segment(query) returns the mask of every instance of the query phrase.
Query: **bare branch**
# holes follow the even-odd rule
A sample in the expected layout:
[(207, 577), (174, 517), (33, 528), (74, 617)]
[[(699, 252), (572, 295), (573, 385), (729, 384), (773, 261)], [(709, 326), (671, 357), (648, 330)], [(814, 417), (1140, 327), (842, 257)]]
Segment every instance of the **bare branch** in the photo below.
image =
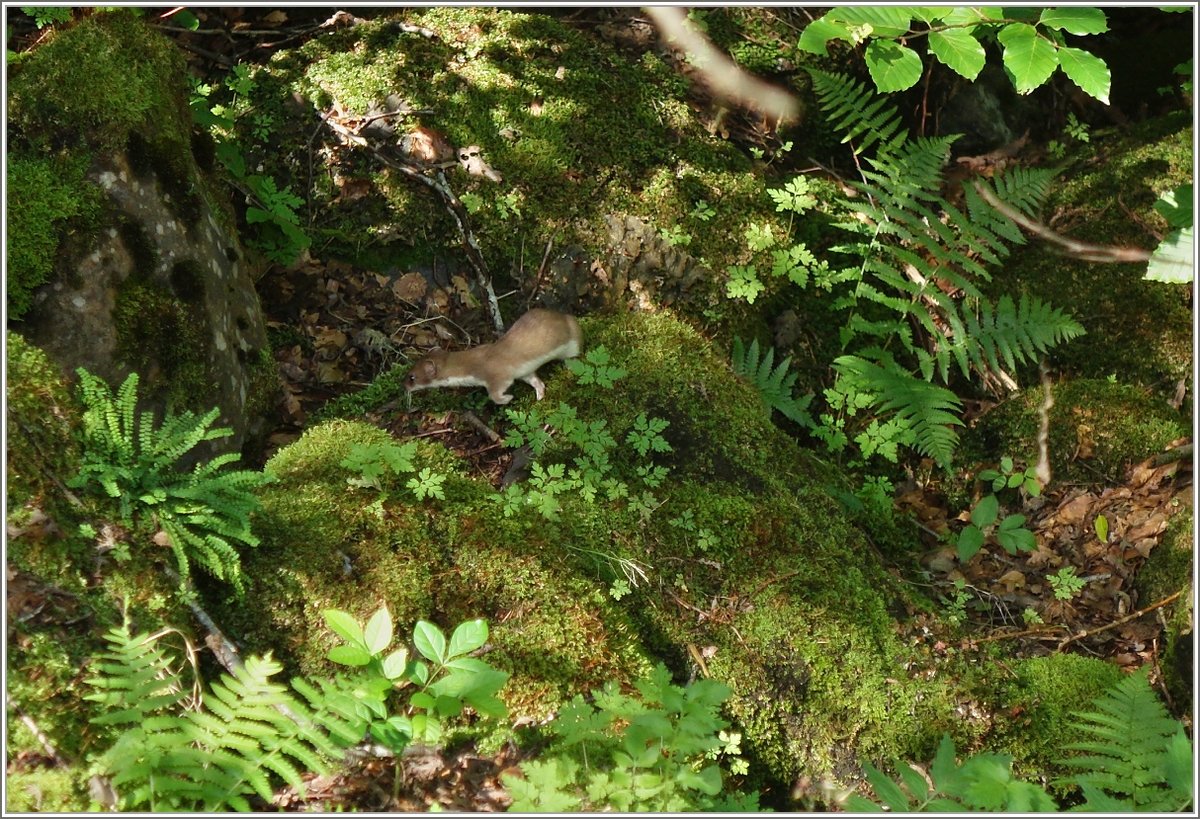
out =
[(645, 11), (666, 38), (674, 41), (692, 57), (692, 63), (703, 76), (715, 94), (743, 106), (779, 120), (797, 120), (800, 113), (800, 103), (793, 95), (744, 71), (726, 55), (714, 47), (708, 39), (686, 23), (685, 9), (678, 7), (644, 7)]

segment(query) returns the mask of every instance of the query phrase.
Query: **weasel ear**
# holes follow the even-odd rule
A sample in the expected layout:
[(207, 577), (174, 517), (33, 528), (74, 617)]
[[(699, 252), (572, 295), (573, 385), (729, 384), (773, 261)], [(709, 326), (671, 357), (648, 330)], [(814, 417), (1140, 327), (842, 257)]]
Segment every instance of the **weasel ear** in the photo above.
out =
[(428, 378), (432, 378), (436, 377), (438, 368), (436, 362), (427, 359), (420, 364), (421, 368), (424, 375)]

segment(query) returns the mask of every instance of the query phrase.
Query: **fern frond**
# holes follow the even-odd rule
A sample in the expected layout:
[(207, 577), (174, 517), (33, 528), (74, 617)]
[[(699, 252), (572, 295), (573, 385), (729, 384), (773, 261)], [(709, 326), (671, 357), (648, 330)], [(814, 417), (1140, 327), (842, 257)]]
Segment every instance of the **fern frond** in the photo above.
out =
[(1080, 785), (1091, 804), (1094, 798), (1097, 806), (1119, 806), (1121, 810), (1156, 811), (1175, 811), (1185, 809), (1192, 801), (1192, 749), (1180, 723), (1171, 718), (1148, 682), (1148, 667), (1127, 677), (1093, 702), (1094, 711), (1077, 713), (1077, 728), (1090, 738), (1064, 746), (1066, 750), (1077, 750), (1085, 753), (1060, 762), (1081, 772), (1066, 781)]
[(771, 346), (761, 358), (757, 339), (753, 340), (747, 350), (739, 336), (734, 338), (732, 362), (735, 373), (752, 381), (767, 407), (777, 410), (790, 420), (803, 425), (812, 424), (806, 409), (813, 398), (811, 394), (798, 399), (794, 395), (794, 385), (798, 377), (796, 373), (790, 372), (791, 356), (774, 366), (775, 349)]
[(878, 143), (883, 151), (902, 143), (905, 137), (900, 117), (895, 107), (882, 95), (877, 96), (861, 83), (839, 74), (832, 74), (812, 68), (807, 69), (813, 81), (813, 89), (823, 110), (834, 128), (845, 132), (842, 143), (862, 139), (855, 147), (856, 153), (861, 153)]
[[(1010, 371), (1019, 364), (1034, 361), (1047, 350), (1059, 344), (1085, 334), (1084, 328), (1069, 315), (1034, 296), (1023, 294), (1016, 305), (1009, 295), (1002, 296), (994, 308), (985, 300), (978, 300), (980, 313), (977, 317), (967, 310), (963, 317), (965, 325), (962, 334), (972, 342), (964, 347), (974, 366), (981, 371), (1001, 369), (1000, 358)], [(964, 374), (968, 374), (965, 363), (960, 361)]]
[(889, 361), (885, 367), (854, 355), (846, 355), (836, 359), (833, 365), (845, 381), (848, 390), (875, 395), (873, 405), (882, 412), (894, 412), (897, 417), (910, 424), (915, 436), (914, 447), (918, 452), (932, 458), (944, 467), (948, 466), (958, 439), (953, 427), (964, 425), (957, 415), (961, 410), (961, 403), (953, 392), (913, 376)]
[[(213, 684), (201, 710), (171, 713), (179, 699), (165, 700), (161, 692), (179, 689), (179, 677), (171, 670), (170, 661), (149, 636), (130, 637), (126, 629), (115, 629), (106, 637), (113, 647), (97, 666), (100, 673), (87, 680), (99, 690), (87, 697), (116, 709), (97, 718), (95, 722), (128, 722), (132, 725), (99, 760), (120, 793), (123, 809), (194, 811), (251, 810), (248, 797), (272, 798), (270, 774), (303, 791), (302, 771), (325, 772), (328, 760), (339, 758), (343, 749), (364, 737), (366, 719), (354, 709), (363, 707), (343, 685), (322, 681), (322, 693), (306, 683), (302, 685), (307, 707), (270, 678), (282, 667), (270, 658), (249, 657), (244, 665)], [(114, 716), (133, 711), (142, 718), (114, 720)]]

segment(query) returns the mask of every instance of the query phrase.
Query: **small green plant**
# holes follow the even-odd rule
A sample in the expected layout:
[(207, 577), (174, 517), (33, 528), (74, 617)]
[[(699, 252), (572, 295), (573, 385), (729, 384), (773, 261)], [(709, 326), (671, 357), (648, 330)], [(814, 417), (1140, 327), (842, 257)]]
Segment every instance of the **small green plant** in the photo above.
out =
[(495, 201), (495, 205), (497, 213), (502, 220), (507, 220), (514, 216), (520, 219), (521, 213), (520, 203), (521, 199), (520, 194), (516, 191), (510, 191), (497, 197)]
[[(217, 158), (247, 198), (246, 222), (255, 227), (251, 244), (272, 260), (282, 264), (291, 264), (311, 243), (311, 239), (301, 225), (297, 210), (304, 202), (288, 188), (280, 189), (274, 178), (248, 172), (244, 146), (238, 143), (234, 136), (235, 122), (248, 117), (250, 135), (264, 143), (278, 123), (274, 114), (250, 108), (249, 97), (256, 85), (250, 66), (239, 64), (232, 68), (222, 84), (216, 87), (191, 78), (190, 105), (195, 122), (209, 131), (215, 142)], [(218, 92), (228, 99), (228, 104), (212, 102), (212, 96)]]
[(1086, 739), (1066, 745), (1064, 749), (1083, 753), (1060, 761), (1079, 772), (1059, 783), (1078, 785), (1085, 798), (1084, 809), (1108, 813), (1187, 811), (1192, 808), (1194, 759), (1192, 744), (1181, 723), (1172, 719), (1148, 682), (1149, 665), (1125, 678), (1093, 702), (1093, 710), (1074, 714), (1077, 728), (1086, 735)]
[(328, 627), (344, 641), (329, 651), (330, 661), (359, 670), (361, 683), (369, 690), (404, 692), (406, 704), (398, 713), (388, 714), (386, 698), (365, 700), (369, 713), (369, 731), (374, 738), (398, 754), (412, 742), (438, 743), (443, 735), (445, 720), (459, 717), (468, 706), (481, 716), (499, 718), (505, 716), (508, 710), (495, 696), (509, 675), (470, 655), (486, 643), (489, 633), (486, 621), (478, 619), (459, 624), (448, 639), (432, 622), (417, 621), (412, 640), (418, 656), (411, 656), (406, 646), (392, 649), (394, 626), (386, 605), (382, 607), (361, 624), (349, 613), (333, 609), (322, 612)]
[(165, 533), (175, 557), (181, 584), (186, 587), (192, 561), (217, 578), (229, 581), (240, 595), (244, 588), (240, 557), (234, 545), (257, 547), (259, 540), (251, 533), (250, 514), (260, 506), (252, 490), (273, 480), (269, 474), (247, 470), (225, 471), (225, 467), (239, 458), (236, 453), (227, 453), (197, 464), (190, 473), (178, 471), (178, 460), (200, 443), (232, 436), (231, 428), (210, 428), (220, 413), (216, 407), (200, 418), (188, 410), (180, 414), (165, 413), (161, 426), (156, 426), (152, 412), (136, 413), (138, 376), (131, 372), (114, 397), (105, 381), (79, 367), (80, 390), (85, 409), (83, 420), (84, 449), (80, 473), (68, 483), (78, 489), (96, 482), (107, 496), (118, 501), (121, 517), (127, 521), (148, 517)]
[(468, 192), (461, 195), (459, 198), (469, 214), (474, 214), (479, 212), (482, 208), (484, 204), (483, 198), (475, 193)]
[(690, 213), (690, 217), (699, 221), (706, 222), (716, 215), (716, 212), (708, 202), (704, 200), (699, 200), (693, 207)]
[(131, 635), (128, 622), (105, 635), (110, 648), (89, 666), (88, 684), (97, 690), (84, 698), (104, 705), (106, 711), (92, 721), (98, 724), (123, 726), (123, 734), (92, 764), (95, 772), (109, 777), (123, 811), (251, 811), (250, 797), (256, 796), (269, 803), (274, 793), (267, 776), (274, 773), (301, 793), (305, 792), (301, 771), (327, 772), (329, 761), (339, 759), (343, 749), (363, 739), (366, 721), (359, 709), (361, 688), (321, 680), (321, 691), (300, 680), (292, 681), (302, 700), (270, 680), (282, 667), (269, 658), (249, 657), (243, 666), (211, 685), (210, 695), (194, 701), (174, 658), (159, 648), (160, 635)]
[(1023, 621), (1029, 626), (1039, 625), (1044, 624), (1044, 620), (1038, 612), (1031, 607), (1026, 607), (1022, 612)]
[(963, 562), (970, 560), (981, 548), (989, 535), (1010, 554), (1016, 555), (1018, 551), (1033, 551), (1036, 547), (1036, 539), (1033, 533), (1024, 527), (1026, 516), (1018, 514), (1006, 515), (1001, 520), (999, 516), (999, 500), (994, 493), (1018, 487), (1033, 497), (1040, 496), (1042, 486), (1036, 475), (1036, 467), (1031, 466), (1024, 469), (1016, 469), (1012, 458), (1006, 456), (1001, 459), (1000, 470), (986, 469), (981, 471), (978, 476), (980, 480), (990, 484), (991, 492), (982, 496), (970, 513), (970, 522), (957, 536), (958, 558)]
[(19, 7), (23, 13), (33, 18), (37, 28), (41, 29), (48, 26), (70, 22), (72, 18), (73, 7)]
[(686, 247), (691, 244), (692, 238), (680, 225), (673, 225), (668, 228), (659, 228), (659, 234), (660, 238), (672, 247)]
[(1047, 578), (1053, 589), (1056, 599), (1066, 601), (1073, 599), (1086, 585), (1086, 581), (1076, 575), (1076, 569), (1072, 566), (1065, 566), (1056, 573), (1048, 575)]
[(954, 591), (950, 597), (943, 597), (943, 601), (946, 620), (955, 626), (963, 625), (967, 618), (967, 606), (971, 599), (971, 594), (967, 592), (965, 580), (957, 577), (954, 581)]
[(636, 683), (637, 695), (624, 695), (614, 682), (594, 691), (592, 704), (577, 694), (549, 726), (554, 740), (540, 758), (522, 764), (523, 778), (507, 775), (502, 778), (513, 798), (512, 811), (639, 811), (756, 810), (757, 794), (721, 795), (725, 785), (720, 767), (714, 760), (719, 756), (740, 754), (739, 736), (723, 732), (729, 727), (719, 710), (730, 691), (724, 684), (702, 678), (683, 689), (672, 683), (669, 672), (660, 664), (650, 676)]
[(775, 351), (773, 347), (767, 349), (765, 354), (761, 354), (757, 339), (753, 340), (747, 349), (740, 337), (735, 337), (733, 345), (732, 364), (734, 372), (752, 382), (768, 407), (778, 411), (788, 419), (804, 426), (811, 426), (813, 422), (807, 411), (813, 397), (811, 393), (798, 399), (794, 396), (794, 385), (798, 377), (796, 373), (790, 372), (791, 356), (775, 365), (774, 361)]
[(581, 358), (568, 359), (565, 363), (568, 369), (578, 377), (580, 385), (596, 384), (604, 388), (610, 388), (628, 373), (619, 367), (611, 364), (611, 357), (605, 347), (601, 345), (590, 350)]
[(1067, 121), (1064, 127), (1064, 133), (1072, 139), (1081, 143), (1090, 143), (1090, 130), (1089, 126), (1079, 121), (1076, 117), (1074, 113), (1068, 113), (1067, 117)]
[(1036, 497), (1040, 496), (1042, 487), (1037, 475), (1036, 466), (1030, 466), (1022, 470), (1016, 469), (1012, 457), (1005, 456), (1001, 458), (999, 470), (987, 469), (981, 471), (978, 475), (979, 480), (991, 483), (992, 492), (999, 492), (1005, 489), (1021, 488), (1031, 496)]
[(427, 466), (418, 472), (415, 464), (416, 444), (412, 441), (401, 444), (390, 442), (371, 444), (355, 443), (348, 454), (339, 465), (359, 474), (354, 477), (347, 478), (347, 483), (357, 487), (372, 488), (383, 491), (384, 487), (381, 479), (389, 472), (398, 476), (410, 473), (417, 473), (404, 484), (420, 501), (430, 497), (445, 499), (443, 487), (446, 476), (435, 472)]

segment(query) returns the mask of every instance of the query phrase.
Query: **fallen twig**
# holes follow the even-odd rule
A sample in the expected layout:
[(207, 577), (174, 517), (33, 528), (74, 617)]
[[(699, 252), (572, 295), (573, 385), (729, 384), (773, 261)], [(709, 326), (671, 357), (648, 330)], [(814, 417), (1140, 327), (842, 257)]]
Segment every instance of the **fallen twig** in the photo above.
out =
[(1153, 604), (1112, 622), (1106, 624), (1097, 628), (1085, 630), (1071, 636), (1061, 639), (1056, 650), (1060, 651), (1071, 642), (1106, 631), (1138, 618), (1148, 613), (1171, 603), (1180, 597), (1183, 592), (1177, 592)]

